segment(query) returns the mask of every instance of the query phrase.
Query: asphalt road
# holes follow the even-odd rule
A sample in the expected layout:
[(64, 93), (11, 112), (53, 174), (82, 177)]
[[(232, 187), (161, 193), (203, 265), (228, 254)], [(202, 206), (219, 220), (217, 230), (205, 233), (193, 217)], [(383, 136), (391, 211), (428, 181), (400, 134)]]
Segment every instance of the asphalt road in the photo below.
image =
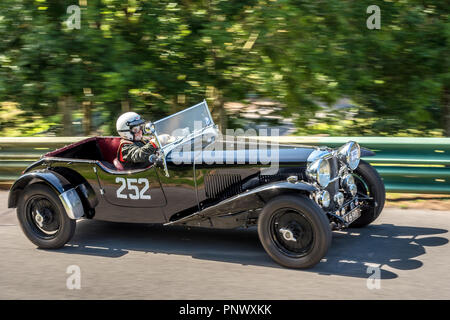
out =
[[(449, 246), (450, 212), (440, 211), (385, 209), (379, 219), (372, 225), (366, 228), (333, 233), (333, 243), (325, 259), (310, 270), (293, 270), (280, 267), (267, 256), (259, 242), (256, 229), (228, 230), (218, 230), (100, 222), (96, 221), (78, 221), (76, 235), (66, 247), (56, 251), (39, 250), (24, 236), (16, 220), (15, 211), (7, 208), (7, 192), (0, 191), (0, 299), (450, 299), (450, 253)], [(80, 289), (68, 289), (67, 282), (70, 287), (80, 283)], [(79, 281), (73, 279), (80, 271)], [(375, 278), (380, 274), (379, 283)]]

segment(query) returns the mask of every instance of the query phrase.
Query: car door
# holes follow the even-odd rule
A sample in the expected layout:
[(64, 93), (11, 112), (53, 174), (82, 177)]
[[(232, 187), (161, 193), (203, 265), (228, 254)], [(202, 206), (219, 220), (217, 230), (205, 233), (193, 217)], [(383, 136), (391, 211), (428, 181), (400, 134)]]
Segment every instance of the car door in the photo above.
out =
[(157, 207), (161, 207), (166, 205), (166, 198), (162, 189), (159, 178), (154, 166), (145, 169), (122, 171), (112, 170), (100, 164), (98, 164), (96, 171), (102, 195), (108, 202), (114, 205), (126, 207), (146, 208)]

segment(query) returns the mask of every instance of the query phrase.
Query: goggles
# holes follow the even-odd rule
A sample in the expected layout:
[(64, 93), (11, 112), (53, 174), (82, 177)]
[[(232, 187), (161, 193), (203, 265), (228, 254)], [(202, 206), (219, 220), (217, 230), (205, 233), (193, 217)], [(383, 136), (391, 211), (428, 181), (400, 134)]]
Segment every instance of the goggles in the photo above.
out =
[(133, 133), (137, 133), (141, 131), (143, 132), (144, 130), (144, 124), (140, 124), (142, 125), (133, 126), (135, 127), (130, 128), (130, 131)]

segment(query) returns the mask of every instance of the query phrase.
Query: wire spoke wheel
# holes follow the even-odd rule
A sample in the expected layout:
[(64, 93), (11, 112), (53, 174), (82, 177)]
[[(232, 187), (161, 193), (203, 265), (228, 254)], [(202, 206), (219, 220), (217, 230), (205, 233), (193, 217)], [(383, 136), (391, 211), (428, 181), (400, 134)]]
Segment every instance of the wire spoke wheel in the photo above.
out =
[(353, 174), (354, 179), (357, 187), (357, 195), (362, 198), (364, 198), (370, 196), (370, 192), (368, 187), (367, 185), (362, 178), (362, 177), (356, 174)]
[(36, 183), (26, 187), (20, 197), (17, 208), (17, 216), (22, 230), (29, 240), (40, 248), (47, 249), (55, 249), (63, 247), (72, 237), (75, 231), (76, 225), (76, 221), (69, 218), (61, 201), (58, 195), (53, 189), (46, 185), (41, 183)]
[(351, 227), (363, 227), (373, 222), (380, 214), (384, 206), (385, 200), (385, 190), (383, 181), (375, 169), (368, 163), (362, 160), (361, 160), (358, 167), (353, 174), (357, 188), (357, 194), (362, 199), (369, 197), (370, 201), (362, 207), (361, 216), (349, 225)]
[(50, 200), (45, 197), (40, 195), (36, 195), (28, 199), (25, 209), (26, 211), (26, 217), (28, 222), (37, 236), (41, 238), (46, 239), (54, 238), (60, 229), (61, 224), (61, 220), (56, 207)]

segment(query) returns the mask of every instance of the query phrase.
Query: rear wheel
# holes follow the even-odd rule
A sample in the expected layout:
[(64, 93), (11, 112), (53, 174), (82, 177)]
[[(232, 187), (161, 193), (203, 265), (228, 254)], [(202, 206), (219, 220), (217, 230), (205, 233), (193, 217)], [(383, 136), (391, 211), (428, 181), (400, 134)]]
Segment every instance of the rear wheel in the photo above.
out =
[(264, 248), (271, 258), (281, 265), (286, 267), (295, 268), (308, 268), (313, 266), (319, 262), (325, 255), (331, 243), (332, 234), (329, 222), (323, 211), (312, 201), (306, 197), (296, 196), (284, 196), (273, 199), (263, 209), (258, 220), (258, 232), (259, 238)]
[(384, 207), (385, 199), (385, 189), (383, 181), (377, 171), (368, 163), (362, 160), (361, 160), (358, 167), (353, 174), (357, 188), (357, 192), (359, 196), (372, 198), (371, 205), (363, 207), (361, 211), (361, 216), (350, 225), (350, 227), (363, 227), (368, 225), (377, 219)]
[(28, 239), (40, 248), (51, 249), (59, 248), (65, 245), (72, 237), (75, 231), (76, 225), (76, 221), (69, 218), (66, 213), (64, 208), (57, 194), (51, 188), (46, 185), (38, 183), (26, 187), (19, 201), (17, 209), (17, 215), (21, 228)]

